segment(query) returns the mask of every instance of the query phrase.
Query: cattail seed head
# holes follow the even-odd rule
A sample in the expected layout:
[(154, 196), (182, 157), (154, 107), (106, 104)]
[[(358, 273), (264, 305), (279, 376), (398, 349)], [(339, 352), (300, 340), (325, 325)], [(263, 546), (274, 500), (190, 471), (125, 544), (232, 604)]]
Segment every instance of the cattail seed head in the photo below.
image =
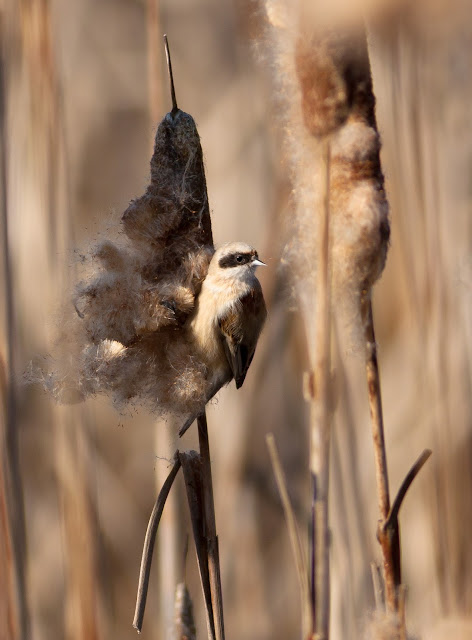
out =
[(151, 165), (151, 181), (144, 194), (130, 203), (122, 217), (118, 241), (107, 237), (88, 252), (89, 275), (76, 287), (72, 303), (76, 313), (64, 335), (66, 356), (51, 374), (37, 373), (31, 377), (38, 380), (60, 401), (85, 398), (98, 393), (109, 393), (118, 409), (130, 403), (143, 404), (157, 414), (189, 415), (199, 413), (205, 405), (209, 385), (206, 367), (195, 355), (194, 346), (186, 322), (192, 312), (214, 250), (201, 144), (195, 123), (191, 116), (176, 108), (164, 117), (157, 130)]
[(286, 150), (292, 177), (294, 214), (287, 223), (290, 240), (286, 247), (284, 262), (288, 264), (308, 327), (313, 325), (315, 277), (318, 260), (318, 242), (320, 213), (323, 209), (326, 175), (322, 150), (324, 144), (329, 143), (329, 180), (330, 268), (334, 308), (348, 312), (350, 319), (359, 312), (361, 298), (366, 295), (383, 270), (389, 241), (388, 208), (380, 162), (380, 140), (375, 117), (375, 102), (364, 26), (357, 19), (338, 19), (321, 5), (302, 2), (298, 5), (281, 0), (267, 0), (270, 51), (275, 62), (275, 81), (278, 85), (278, 95), (282, 96), (281, 109), (284, 117)]

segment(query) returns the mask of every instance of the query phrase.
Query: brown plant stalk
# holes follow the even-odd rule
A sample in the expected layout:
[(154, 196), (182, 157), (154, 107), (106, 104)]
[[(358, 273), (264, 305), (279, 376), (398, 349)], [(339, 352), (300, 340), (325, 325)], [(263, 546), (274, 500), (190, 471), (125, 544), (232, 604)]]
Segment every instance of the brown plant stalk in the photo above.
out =
[(210, 456), (209, 443), (206, 414), (205, 412), (197, 418), (201, 461), (202, 467), (202, 478), (204, 495), (203, 498), (205, 513), (205, 529), (207, 548), (207, 556), (215, 630), (215, 634), (216, 640), (225, 640), (224, 629), (223, 606), (220, 570), (218, 537), (216, 531), (216, 526)]
[(142, 628), (147, 597), (152, 559), (157, 531), (166, 501), (175, 478), (182, 466), (191, 520), (207, 620), (208, 640), (224, 640), (224, 628), (222, 594), (219, 558), (218, 540), (216, 529), (208, 433), (205, 413), (198, 418), (198, 427), (200, 447), (200, 454), (194, 451), (182, 452), (176, 451), (173, 466), (160, 492), (150, 517), (145, 537), (140, 570), (136, 605), (133, 626), (140, 632)]
[(205, 608), (208, 639), (215, 640), (215, 626), (207, 554), (207, 548), (205, 532), (205, 508), (203, 502), (203, 490), (201, 456), (193, 450), (179, 454), (182, 466), (188, 503), (192, 526), (193, 538), (196, 550), (197, 560)]
[(398, 609), (398, 600), (397, 585), (401, 585), (401, 576), (399, 560), (400, 551), (399, 546), (399, 538), (392, 539), (384, 529), (384, 524), (387, 520), (390, 510), (389, 484), (385, 443), (380, 380), (371, 301), (370, 296), (364, 301), (366, 352), (366, 372), (374, 451), (378, 504), (380, 519), (377, 536), (382, 550), (385, 586), (385, 599), (388, 611), (395, 613)]
[(380, 516), (377, 532), (377, 537), (382, 550), (385, 588), (385, 603), (388, 612), (396, 615), (401, 638), (406, 638), (405, 603), (405, 588), (402, 583), (401, 564), (400, 531), (398, 519), (399, 511), (408, 490), (419, 472), (432, 453), (429, 449), (425, 449), (413, 465), (403, 481), (391, 507), (390, 502), (389, 485), (380, 382), (380, 377), (371, 300), (369, 295), (363, 302), (363, 311), (365, 323), (366, 351), (366, 372), (374, 449), (374, 453), (378, 502)]
[(316, 314), (314, 320), (316, 329), (315, 340), (315, 361), (313, 371), (313, 383), (310, 387), (311, 397), (310, 470), (313, 484), (312, 523), (312, 580), (313, 632), (320, 638), (329, 638), (330, 590), (329, 555), (329, 521), (328, 517), (330, 438), (331, 433), (330, 422), (330, 347), (331, 339), (329, 257), (329, 240), (330, 144), (326, 139), (322, 146), (322, 160), (325, 178), (325, 190), (322, 209), (320, 213), (318, 265), (316, 287)]

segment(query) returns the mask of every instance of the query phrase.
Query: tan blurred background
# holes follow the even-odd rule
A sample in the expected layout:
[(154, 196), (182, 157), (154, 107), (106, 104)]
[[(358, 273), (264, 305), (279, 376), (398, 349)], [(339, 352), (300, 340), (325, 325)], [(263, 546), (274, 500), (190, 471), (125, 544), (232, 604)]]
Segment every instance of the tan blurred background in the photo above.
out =
[[(11, 359), (15, 383), (14, 426), (18, 433), (19, 475), (23, 491), (26, 535), (26, 598), (30, 623), (28, 639), (134, 638), (132, 623), (139, 564), (147, 519), (175, 447), (197, 446), (190, 434), (182, 445), (176, 439), (176, 424), (158, 424), (144, 412), (117, 413), (103, 396), (82, 406), (58, 407), (38, 389), (22, 383), (29, 362), (53, 351), (64, 303), (80, 268), (81, 254), (147, 185), (151, 147), (157, 121), (170, 107), (160, 34), (169, 34), (178, 104), (196, 118), (204, 152), (215, 243), (239, 239), (252, 243), (269, 266), (260, 276), (269, 306), (269, 319), (243, 390), (224, 389), (209, 416), (227, 638), (283, 639), (300, 636), (299, 595), (287, 532), (265, 445), (265, 434), (274, 431), (302, 533), (307, 534), (309, 518), (307, 428), (301, 381), (305, 365), (304, 335), (279, 257), (283, 242), (283, 218), (290, 215), (289, 184), (280, 150), (281, 133), (271, 86), (270, 53), (264, 45), (264, 10), (253, 0), (176, 0), (157, 3), (156, 23), (145, 0), (18, 0), (2, 4), (6, 194), (10, 275), (2, 262), (1, 358)], [(413, 635), (428, 638), (472, 638), (472, 441), (472, 230), (471, 219), (472, 163), (470, 113), (472, 93), (472, 11), (468, 1), (419, 3), (409, 12), (403, 3), (383, 2), (372, 16), (369, 38), (388, 192), (392, 210), (392, 243), (384, 275), (375, 290), (375, 304), (389, 464), (393, 493), (423, 448), (433, 448), (433, 456), (413, 486), (401, 511), (404, 580), (407, 586), (407, 625)], [(373, 607), (370, 561), (380, 559), (375, 536), (377, 519), (373, 461), (361, 350), (353, 341), (336, 371), (339, 390), (332, 453), (332, 639), (363, 638)], [(183, 575), (183, 554), (189, 526), (182, 486), (178, 483), (166, 510), (158, 540), (142, 637), (169, 638), (174, 588)], [(206, 633), (193, 548), (190, 544), (185, 572), (194, 602), (199, 638)], [(0, 611), (7, 612), (8, 579), (0, 575)], [(15, 637), (6, 623), (0, 623), (0, 640)], [(13, 308), (13, 333), (8, 334), (7, 309)]]

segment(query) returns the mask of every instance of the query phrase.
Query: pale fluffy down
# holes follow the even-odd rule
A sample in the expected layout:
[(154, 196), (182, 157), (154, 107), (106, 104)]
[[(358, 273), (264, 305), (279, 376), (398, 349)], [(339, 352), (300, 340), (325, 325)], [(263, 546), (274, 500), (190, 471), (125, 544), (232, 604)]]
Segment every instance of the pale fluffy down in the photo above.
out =
[(186, 415), (200, 411), (204, 405), (207, 390), (206, 367), (196, 359), (186, 323), (195, 305), (195, 299), (207, 270), (213, 251), (205, 247), (184, 259), (182, 268), (174, 274), (160, 280), (153, 280), (144, 274), (150, 263), (144, 260), (129, 247), (123, 249), (106, 240), (93, 251), (93, 258), (99, 257), (100, 265), (98, 272), (77, 287), (74, 303), (78, 315), (72, 323), (78, 327), (73, 333), (76, 341), (83, 346), (74, 359), (74, 367), (69, 369), (66, 374), (57, 372), (49, 377), (48, 389), (60, 401), (65, 402), (104, 393), (110, 395), (116, 407), (121, 410), (129, 404), (142, 404), (156, 414)]

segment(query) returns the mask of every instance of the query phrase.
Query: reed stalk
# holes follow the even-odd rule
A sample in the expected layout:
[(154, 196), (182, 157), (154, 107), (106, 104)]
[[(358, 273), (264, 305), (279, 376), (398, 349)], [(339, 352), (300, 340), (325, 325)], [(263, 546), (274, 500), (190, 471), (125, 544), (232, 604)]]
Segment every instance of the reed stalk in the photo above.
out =
[(207, 557), (215, 630), (215, 640), (224, 640), (225, 636), (224, 629), (223, 604), (220, 570), (218, 537), (216, 531), (216, 525), (210, 453), (206, 411), (197, 418), (202, 474), (205, 532), (207, 547)]
[(382, 549), (385, 586), (385, 594), (387, 610), (392, 613), (397, 611), (398, 605), (397, 585), (401, 583), (399, 560), (399, 539), (391, 540), (384, 530), (383, 525), (387, 521), (390, 510), (389, 484), (384, 430), (379, 368), (378, 363), (371, 301), (370, 297), (364, 301), (365, 332), (366, 346), (366, 370), (368, 394), (373, 438), (377, 493), (380, 518), (378, 537)]
[(324, 191), (319, 220), (319, 239), (316, 288), (315, 337), (314, 365), (312, 383), (310, 387), (311, 403), (310, 416), (310, 469), (313, 486), (312, 517), (312, 591), (313, 631), (320, 640), (327, 640), (329, 636), (330, 592), (329, 548), (329, 470), (331, 429), (330, 420), (330, 366), (331, 328), (329, 262), (330, 226), (329, 206), (330, 192), (330, 145), (328, 139), (322, 142), (322, 163), (324, 178)]
[(276, 481), (284, 512), (298, 579), (300, 592), (302, 621), (302, 638), (309, 638), (313, 631), (313, 610), (311, 592), (311, 586), (309, 582), (308, 570), (304, 550), (292, 505), (289, 497), (285, 475), (283, 471), (273, 434), (269, 434), (266, 438), (266, 440)]

